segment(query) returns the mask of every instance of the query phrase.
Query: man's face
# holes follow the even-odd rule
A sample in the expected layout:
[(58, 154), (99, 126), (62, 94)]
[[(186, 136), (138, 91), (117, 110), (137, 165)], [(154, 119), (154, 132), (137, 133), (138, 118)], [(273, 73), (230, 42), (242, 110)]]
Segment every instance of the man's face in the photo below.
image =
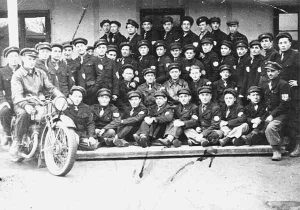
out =
[(128, 68), (124, 69), (124, 70), (122, 74), (123, 77), (125, 81), (131, 81), (134, 77), (134, 73), (133, 69), (129, 68)]
[(104, 56), (105, 55), (107, 50), (107, 46), (105, 44), (101, 44), (96, 47), (96, 51), (97, 55), (102, 56)]
[(189, 21), (183, 21), (181, 27), (184, 32), (186, 32), (190, 31), (191, 27), (191, 25)]
[(48, 49), (41, 49), (37, 52), (39, 52), (38, 55), (39, 59), (46, 60), (48, 59), (51, 53), (52, 52)]
[(206, 22), (201, 22), (198, 26), (200, 30), (201, 33), (206, 31), (207, 30), (207, 26)]
[(138, 48), (140, 54), (143, 56), (147, 55), (149, 51), (149, 48), (145, 45), (143, 45)]
[(166, 52), (166, 49), (162, 46), (160, 46), (156, 48), (156, 52), (158, 57), (159, 57), (163, 56)]
[(74, 91), (73, 91), (71, 95), (69, 97), (72, 101), (75, 106), (77, 106), (82, 102), (83, 98), (83, 96), (81, 92), (76, 90)]
[(278, 41), (278, 46), (281, 52), (284, 52), (290, 49), (291, 45), (291, 43), (289, 39), (284, 37), (285, 38), (280, 38)]
[(154, 73), (147, 73), (144, 77), (144, 78), (146, 82), (146, 83), (151, 84), (155, 82), (155, 77)]
[(261, 43), (261, 47), (265, 50), (270, 49), (273, 45), (273, 41), (269, 41), (271, 40), (269, 38), (266, 38), (262, 39), (260, 43)]
[(118, 32), (119, 31), (119, 27), (115, 24), (114, 23), (110, 25), (110, 32), (114, 34)]
[(146, 32), (151, 30), (152, 28), (152, 24), (149, 22), (144, 22), (142, 25), (142, 27)]
[(110, 51), (106, 53), (106, 56), (110, 59), (112, 60), (116, 60), (117, 54), (117, 52), (115, 51)]
[(130, 103), (132, 108), (134, 108), (138, 107), (141, 101), (141, 98), (139, 97), (131, 97), (129, 100)]
[(191, 69), (190, 72), (190, 74), (189, 74), (193, 81), (198, 81), (200, 79), (201, 75), (201, 73), (199, 69)]
[(256, 92), (251, 92), (248, 97), (253, 104), (258, 104), (260, 102), (261, 98), (260, 94)]
[(173, 24), (170, 22), (165, 22), (163, 25), (164, 30), (167, 32), (171, 31), (172, 27), (173, 29)]
[(236, 100), (236, 98), (231, 94), (227, 93), (226, 95), (225, 93), (224, 99), (226, 106), (229, 107), (233, 105)]
[(174, 68), (175, 69), (171, 69), (169, 72), (170, 76), (172, 80), (178, 80), (181, 73), (182, 72), (178, 69)]
[(76, 46), (75, 45), (77, 51), (79, 55), (84, 55), (86, 52), (87, 46), (83, 43), (77, 43)]
[(233, 33), (237, 32), (238, 28), (238, 25), (232, 25), (227, 28), (229, 28), (229, 32), (232, 33)]
[(201, 45), (203, 46), (202, 47), (203, 53), (207, 53), (211, 51), (213, 47), (213, 45), (209, 43), (205, 43)]
[(11, 52), (7, 55), (6, 60), (6, 61), (9, 65), (14, 66), (18, 65), (20, 62), (20, 58), (18, 53), (13, 51), (14, 52)]
[(226, 56), (230, 54), (231, 53), (231, 49), (228, 47), (224, 45), (221, 45), (221, 50), (220, 48), (221, 54), (222, 56)]
[(174, 58), (178, 58), (180, 55), (182, 51), (183, 50), (177, 49), (173, 49), (169, 51), (171, 52), (171, 53)]
[(128, 46), (123, 46), (121, 50), (121, 53), (122, 57), (129, 57), (130, 53), (130, 47)]
[(212, 94), (208, 93), (200, 93), (199, 96), (199, 98), (202, 104), (206, 104), (210, 103), (210, 102), (212, 98)]
[(212, 22), (211, 25), (212, 30), (218, 30), (220, 28), (220, 24), (217, 22)]
[(260, 46), (256, 45), (253, 45), (250, 49), (250, 53), (253, 55), (259, 55), (260, 53), (260, 49), (261, 51)]
[(24, 68), (33, 69), (35, 67), (36, 63), (36, 57), (32, 57), (27, 55), (23, 56), (22, 55), (23, 66)]
[(179, 102), (183, 105), (187, 105), (190, 101), (191, 100), (191, 96), (187, 94), (180, 94), (178, 97)]
[(72, 47), (67, 47), (63, 49), (63, 54), (66, 59), (70, 59), (72, 55), (73, 50)]
[(51, 58), (56, 61), (59, 61), (61, 59), (62, 53), (61, 48), (57, 47), (53, 47), (51, 53)]
[(135, 34), (137, 30), (133, 25), (129, 24), (128, 23), (126, 28), (129, 35), (131, 35)]
[(104, 32), (105, 33), (109, 33), (110, 31), (110, 23), (107, 23), (103, 24), (102, 28)]
[(186, 59), (190, 60), (194, 58), (195, 57), (195, 53), (194, 50), (190, 49), (189, 49), (185, 51), (185, 55)]
[(90, 55), (93, 55), (94, 54), (94, 50), (92, 49), (90, 49), (86, 52)]
[(98, 96), (98, 101), (100, 105), (100, 106), (104, 106), (105, 107), (106, 105), (107, 107), (110, 101), (110, 97), (106, 95), (100, 95), (102, 96)]
[(247, 52), (247, 48), (243, 47), (239, 47), (235, 50), (237, 51), (237, 55), (240, 57), (244, 56)]
[(228, 70), (224, 70), (220, 72), (220, 74), (221, 78), (225, 80), (228, 79), (231, 74), (230, 73)]
[(267, 74), (270, 80), (276, 79), (279, 75), (280, 72), (278, 70), (268, 69), (267, 70)]
[(154, 98), (156, 99), (155, 100), (158, 107), (160, 107), (164, 105), (167, 101), (167, 98), (162, 96), (158, 96)]

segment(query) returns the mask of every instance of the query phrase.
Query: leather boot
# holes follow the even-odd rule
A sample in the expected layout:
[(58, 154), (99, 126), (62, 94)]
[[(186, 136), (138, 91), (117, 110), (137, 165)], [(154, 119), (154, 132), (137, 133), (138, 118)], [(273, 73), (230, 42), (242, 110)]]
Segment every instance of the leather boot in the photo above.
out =
[(281, 154), (281, 150), (280, 146), (276, 145), (277, 146), (272, 146), (273, 152), (272, 160), (275, 161), (280, 161), (282, 157)]
[(299, 157), (300, 155), (300, 140), (297, 140), (296, 143), (294, 150), (290, 153), (290, 156), (293, 157)]
[(219, 142), (222, 147), (223, 147), (229, 142), (231, 138), (227, 137), (225, 137), (221, 139), (220, 138)]
[(183, 144), (182, 143), (180, 140), (176, 139), (175, 138), (172, 142), (173, 146), (175, 147), (179, 147)]
[(117, 138), (115, 138), (113, 144), (114, 142), (115, 146), (120, 147), (128, 147), (129, 145), (129, 144), (126, 140)]

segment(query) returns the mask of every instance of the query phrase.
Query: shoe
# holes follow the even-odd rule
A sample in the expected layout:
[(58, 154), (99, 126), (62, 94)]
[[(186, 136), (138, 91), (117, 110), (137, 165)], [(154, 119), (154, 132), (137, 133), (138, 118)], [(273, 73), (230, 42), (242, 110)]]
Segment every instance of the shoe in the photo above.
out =
[(273, 152), (272, 160), (275, 161), (280, 161), (282, 157), (280, 150), (280, 146), (272, 146)]
[(297, 140), (296, 145), (294, 149), (290, 154), (291, 157), (299, 157), (300, 155), (300, 141), (298, 141)]
[(219, 142), (222, 147), (224, 147), (230, 140), (230, 138), (229, 137), (225, 137), (221, 139), (219, 139)]
[(104, 138), (105, 144), (108, 146), (114, 146), (114, 142), (113, 144), (114, 139), (112, 138)]
[(133, 133), (133, 137), (136, 143), (139, 144), (140, 139), (140, 135), (139, 135), (135, 133), (134, 135)]
[(172, 143), (174, 146), (175, 147), (180, 147), (182, 144), (182, 142), (177, 139), (174, 139)]
[(214, 145), (218, 144), (219, 140), (219, 137), (215, 138), (212, 138), (210, 142), (213, 146)]
[(145, 135), (140, 135), (140, 139), (139, 144), (141, 147), (145, 148), (149, 146), (149, 142), (147, 136)]
[(158, 141), (162, 143), (160, 144), (164, 144), (162, 145), (169, 147), (171, 146), (171, 141), (167, 138), (159, 138)]
[(247, 135), (243, 135), (240, 137), (245, 143), (247, 145), (251, 146), (252, 144), (252, 140), (253, 139), (249, 138), (249, 134)]
[(203, 138), (201, 141), (201, 146), (204, 147), (208, 146), (209, 145), (209, 141), (207, 139)]
[(126, 140), (122, 139), (116, 138), (113, 143), (114, 143), (115, 146), (120, 147), (128, 147), (129, 145), (129, 144)]
[(190, 139), (188, 139), (187, 142), (189, 146), (193, 146), (194, 144), (192, 140)]
[(240, 146), (244, 145), (245, 142), (240, 138), (233, 138), (232, 141), (233, 145), (236, 146)]

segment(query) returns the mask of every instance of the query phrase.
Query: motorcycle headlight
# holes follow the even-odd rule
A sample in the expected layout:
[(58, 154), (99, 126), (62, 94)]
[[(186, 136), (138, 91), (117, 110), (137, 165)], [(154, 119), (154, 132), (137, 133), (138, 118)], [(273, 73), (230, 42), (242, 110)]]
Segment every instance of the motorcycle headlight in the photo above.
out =
[(53, 102), (53, 103), (55, 107), (58, 111), (63, 111), (67, 109), (68, 105), (67, 101), (65, 97), (59, 96), (60, 97), (56, 97)]

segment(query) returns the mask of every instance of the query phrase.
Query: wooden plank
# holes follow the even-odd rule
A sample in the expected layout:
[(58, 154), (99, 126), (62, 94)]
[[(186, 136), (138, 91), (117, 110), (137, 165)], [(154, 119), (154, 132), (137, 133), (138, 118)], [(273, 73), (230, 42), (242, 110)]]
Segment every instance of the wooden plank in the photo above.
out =
[(94, 151), (77, 151), (77, 160), (82, 160), (105, 159), (124, 159), (133, 158), (156, 157), (184, 157), (193, 156), (214, 155), (218, 156), (227, 155), (260, 155), (271, 154), (272, 150), (269, 145), (247, 146), (238, 146), (240, 147), (232, 146), (221, 147), (219, 146), (206, 147), (196, 146), (190, 147), (185, 145), (178, 148), (167, 148), (160, 146), (154, 146), (146, 148), (142, 148), (137, 146), (131, 146), (123, 148), (113, 147), (106, 147), (100, 148)]

